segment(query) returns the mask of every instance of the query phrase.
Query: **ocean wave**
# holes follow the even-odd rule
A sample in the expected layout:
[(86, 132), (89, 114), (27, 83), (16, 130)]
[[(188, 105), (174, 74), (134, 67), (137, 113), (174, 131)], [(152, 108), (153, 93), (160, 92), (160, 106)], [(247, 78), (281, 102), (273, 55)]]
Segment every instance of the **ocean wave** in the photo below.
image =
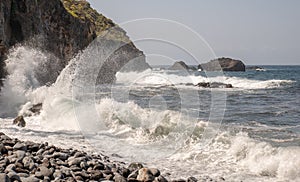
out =
[(294, 83), (294, 81), (290, 80), (274, 80), (276, 79), (261, 81), (263, 80), (253, 80), (244, 78), (234, 77), (223, 76), (209, 77), (190, 75), (187, 74), (183, 76), (173, 73), (162, 71), (154, 71), (148, 70), (142, 73), (132, 72), (127, 73), (117, 72), (117, 83), (127, 84), (134, 85), (174, 85), (191, 84), (195, 85), (202, 82), (218, 83), (231, 84), (234, 88), (249, 89), (260, 89), (275, 88), (285, 86), (283, 85)]

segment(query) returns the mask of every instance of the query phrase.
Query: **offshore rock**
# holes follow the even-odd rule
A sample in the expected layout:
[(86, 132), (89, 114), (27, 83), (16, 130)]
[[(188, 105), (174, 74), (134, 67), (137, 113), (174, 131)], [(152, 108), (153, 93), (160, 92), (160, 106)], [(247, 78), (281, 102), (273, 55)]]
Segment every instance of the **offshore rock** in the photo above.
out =
[(207, 63), (202, 64), (198, 66), (198, 69), (201, 69), (207, 71), (242, 71), (244, 72), (246, 68), (244, 63), (242, 61), (229, 58), (225, 58), (223, 57), (211, 61)]
[(189, 66), (184, 62), (183, 61), (180, 61), (176, 62), (168, 69), (173, 70), (187, 70), (185, 71), (192, 70), (196, 70), (196, 68)]

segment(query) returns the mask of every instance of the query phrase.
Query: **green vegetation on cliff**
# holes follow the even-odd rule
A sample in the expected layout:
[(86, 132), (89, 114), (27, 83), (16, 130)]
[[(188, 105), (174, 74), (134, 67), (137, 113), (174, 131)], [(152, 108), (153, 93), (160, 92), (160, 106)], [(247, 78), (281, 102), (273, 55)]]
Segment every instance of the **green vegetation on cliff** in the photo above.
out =
[(130, 42), (128, 37), (126, 35), (125, 31), (124, 31), (115, 24), (112, 20), (107, 18), (101, 14), (91, 7), (89, 3), (85, 0), (61, 0), (63, 3), (66, 10), (74, 17), (82, 20), (83, 21), (87, 21), (87, 20), (94, 24), (97, 36), (105, 34), (108, 29), (110, 32), (110, 37), (108, 38), (121, 41), (126, 42)]

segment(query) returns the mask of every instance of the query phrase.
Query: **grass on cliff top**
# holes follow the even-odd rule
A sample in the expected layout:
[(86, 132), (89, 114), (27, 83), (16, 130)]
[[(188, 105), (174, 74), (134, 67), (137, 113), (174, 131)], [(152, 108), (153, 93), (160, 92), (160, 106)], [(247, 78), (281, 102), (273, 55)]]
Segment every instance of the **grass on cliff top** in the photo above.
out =
[(79, 19), (83, 21), (87, 21), (88, 20), (95, 25), (95, 28), (97, 36), (102, 35), (106, 30), (110, 29), (111, 31), (111, 39), (117, 40), (125, 42), (129, 42), (129, 38), (127, 36), (125, 31), (121, 29), (118, 25), (114, 24), (113, 21), (107, 18), (101, 14), (91, 7), (89, 3), (85, 0), (61, 0), (63, 3), (65, 8), (68, 12), (70, 14), (74, 17)]

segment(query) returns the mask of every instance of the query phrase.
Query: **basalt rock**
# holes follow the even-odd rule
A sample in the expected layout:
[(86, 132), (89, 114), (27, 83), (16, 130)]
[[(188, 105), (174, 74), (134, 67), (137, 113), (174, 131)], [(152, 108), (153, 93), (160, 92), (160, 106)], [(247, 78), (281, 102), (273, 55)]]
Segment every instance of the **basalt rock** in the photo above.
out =
[[(123, 30), (111, 20), (91, 8), (89, 3), (84, 0), (53, 0), (49, 1), (35, 0), (26, 1), (24, 0), (0, 0), (0, 80), (6, 76), (5, 65), (4, 61), (7, 57), (8, 50), (13, 46), (17, 44), (25, 44), (42, 50), (54, 55), (55, 59), (60, 63), (57, 69), (48, 69), (52, 75), (58, 76), (60, 72), (77, 53), (85, 48), (98, 36), (105, 34), (109, 31), (111, 40), (117, 41), (125, 43), (121, 49), (114, 52), (108, 62), (112, 61), (119, 64), (113, 64), (117, 66), (111, 68), (109, 76), (113, 78), (116, 72), (120, 70), (126, 63), (135, 58), (140, 57), (136, 61), (143, 66), (138, 66), (142, 69), (149, 68), (149, 66), (145, 61), (145, 57), (142, 51), (138, 50)], [(48, 62), (54, 62), (53, 57)], [(51, 82), (55, 81), (55, 78), (48, 81)], [(109, 80), (101, 82), (110, 82), (113, 80)]]
[(196, 85), (196, 86), (206, 88), (233, 88), (232, 84), (219, 83), (215, 82), (211, 83), (207, 82), (201, 82), (197, 84)]
[(26, 123), (23, 116), (19, 116), (13, 120), (13, 124), (18, 126), (21, 127), (25, 127), (26, 125)]
[(242, 61), (229, 58), (226, 58), (222, 57), (224, 58), (219, 58), (211, 61), (207, 63), (199, 65), (198, 68), (199, 69), (201, 69), (205, 71), (243, 71), (244, 73), (245, 69), (245, 65)]
[(248, 66), (247, 65), (246, 70), (251, 70), (260, 71), (264, 70), (264, 68), (257, 66)]

